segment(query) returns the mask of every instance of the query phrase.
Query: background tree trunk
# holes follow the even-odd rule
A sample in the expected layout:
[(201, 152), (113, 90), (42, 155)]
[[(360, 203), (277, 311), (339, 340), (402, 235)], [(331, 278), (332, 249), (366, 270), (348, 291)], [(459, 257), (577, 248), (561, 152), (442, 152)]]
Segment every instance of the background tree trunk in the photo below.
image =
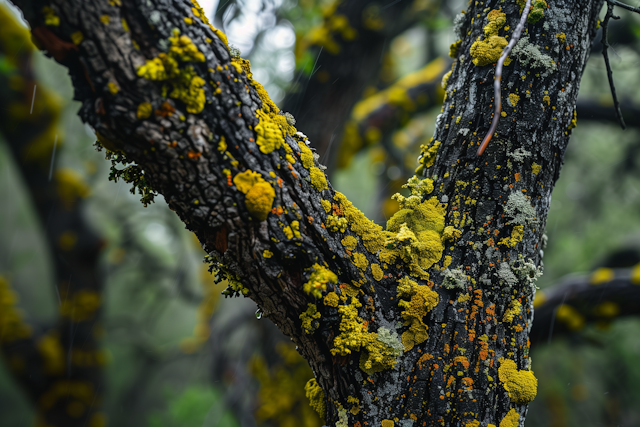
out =
[(390, 220), (386, 230), (368, 220), (328, 184), (305, 139), (278, 110), (258, 83), (252, 80), (247, 62), (231, 57), (222, 34), (211, 27), (195, 2), (162, 0), (101, 3), (56, 0), (43, 9), (40, 2), (16, 1), (30, 22), (35, 39), (60, 62), (68, 66), (76, 89), (76, 98), (84, 103), (79, 115), (94, 128), (111, 157), (137, 164), (122, 175), (146, 191), (155, 189), (201, 241), (215, 270), (231, 282), (229, 293), (245, 293), (295, 344), (314, 370), (319, 387), (307, 385), (314, 406), (325, 413), (327, 424), (341, 426), (444, 425), (523, 426), (528, 402), (536, 395), (536, 381), (530, 369), (527, 338), (533, 317), (532, 304), (551, 192), (558, 175), (571, 129), (579, 83), (591, 45), (602, 1), (558, 1), (535, 12), (503, 75), (503, 117), (491, 145), (482, 158), (475, 154), (493, 116), (492, 66), (519, 19), (521, 5), (496, 1), (475, 4), (455, 21), (461, 41), (454, 50), (456, 58), (446, 86), (447, 95), (431, 146), (424, 148), (416, 178), (409, 181), (411, 197), (398, 197), (402, 209)]

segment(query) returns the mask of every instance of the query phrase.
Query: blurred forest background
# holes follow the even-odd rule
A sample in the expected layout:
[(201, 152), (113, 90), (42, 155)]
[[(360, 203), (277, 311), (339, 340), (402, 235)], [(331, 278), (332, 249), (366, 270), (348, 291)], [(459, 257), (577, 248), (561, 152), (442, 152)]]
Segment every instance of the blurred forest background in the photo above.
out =
[[(91, 400), (77, 395), (78, 404), (65, 409), (82, 417), (99, 407), (85, 425), (170, 427), (215, 426), (319, 427), (323, 424), (309, 406), (302, 387), (313, 374), (287, 339), (244, 298), (223, 299), (224, 283), (217, 284), (202, 262), (204, 252), (161, 197), (144, 209), (126, 182), (109, 182), (110, 164), (93, 146), (96, 135), (75, 116), (80, 104), (71, 100), (74, 92), (65, 69), (35, 49), (7, 1), (0, 0), (0, 253), (0, 341), (3, 351), (0, 372), (0, 426), (32, 426), (36, 407), (21, 386), (37, 371), (9, 345), (27, 335), (36, 338), (38, 351), (47, 362), (43, 372), (85, 370), (98, 389)], [(306, 118), (323, 126), (324, 115), (303, 118), (315, 85), (333, 78), (334, 68), (347, 64), (355, 78), (357, 98), (318, 108), (346, 108), (347, 121), (330, 130), (328, 145), (318, 148), (334, 186), (372, 219), (383, 224), (397, 206), (389, 199), (413, 173), (421, 144), (428, 144), (443, 96), (439, 82), (450, 66), (449, 47), (456, 39), (452, 24), (465, 1), (416, 0), (409, 3), (410, 16), (378, 40), (369, 39), (337, 18), (336, 4), (326, 0), (227, 0), (200, 4), (252, 66), (254, 76), (281, 107), (295, 115), (303, 132)], [(640, 18), (620, 10), (621, 19), (611, 25), (612, 58), (615, 79), (628, 127), (624, 132), (615, 121), (598, 39), (581, 85), (577, 124), (551, 204), (540, 296), (568, 279), (602, 283), (640, 260)], [(532, 347), (533, 368), (539, 381), (538, 397), (530, 404), (526, 426), (639, 426), (640, 422), (640, 320), (633, 315), (617, 318), (615, 309), (594, 322), (564, 313), (567, 333), (553, 333)], [(380, 31), (384, 15), (399, 3), (350, 2), (359, 6), (364, 29)], [(74, 304), (74, 318), (60, 283), (74, 283), (74, 276), (99, 278), (93, 292)], [(369, 46), (380, 44), (373, 62), (351, 55), (356, 63), (342, 62), (338, 45), (344, 41), (370, 56)], [(89, 319), (90, 333), (79, 340), (73, 322)], [(64, 268), (66, 256), (78, 258), (79, 272)], [(56, 198), (58, 210), (42, 210)], [(15, 147), (31, 147), (30, 154)]]

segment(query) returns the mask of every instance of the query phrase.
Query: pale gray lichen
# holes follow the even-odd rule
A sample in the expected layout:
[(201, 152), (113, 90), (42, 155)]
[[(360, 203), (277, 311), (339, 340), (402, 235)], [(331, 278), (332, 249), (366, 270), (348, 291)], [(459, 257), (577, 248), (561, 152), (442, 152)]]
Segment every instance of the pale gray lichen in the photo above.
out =
[(517, 277), (528, 285), (525, 291), (530, 294), (534, 293), (536, 288), (535, 284), (538, 278), (542, 276), (543, 272), (543, 268), (542, 264), (538, 266), (530, 259), (525, 259), (523, 255), (520, 255), (519, 259), (513, 263), (511, 268)]
[(454, 32), (457, 36), (459, 40), (464, 38), (464, 32), (465, 14), (461, 13), (460, 13), (455, 16), (453, 23), (453, 26)]
[(455, 269), (447, 269), (443, 270), (442, 274), (443, 276), (442, 287), (452, 290), (457, 288), (465, 291), (469, 280), (467, 275), (462, 271), (462, 267), (459, 267)]
[(501, 263), (497, 272), (498, 276), (507, 286), (512, 287), (518, 283), (518, 279), (514, 273), (512, 272), (511, 268), (507, 262)]
[(395, 424), (398, 425), (400, 427), (412, 427), (414, 424), (414, 420), (410, 419), (403, 419), (405, 420), (400, 420)]
[(378, 334), (378, 341), (382, 342), (388, 347), (392, 348), (392, 354), (396, 357), (403, 353), (404, 349), (404, 346), (400, 340), (397, 333), (388, 329), (384, 327), (380, 327), (377, 332)]
[(519, 148), (513, 151), (507, 152), (507, 156), (508, 156), (519, 162), (523, 162), (525, 158), (530, 157), (532, 153), (528, 151), (522, 147), (519, 147)]
[(504, 207), (505, 214), (512, 219), (510, 222), (517, 225), (529, 225), (537, 222), (536, 212), (534, 207), (530, 203), (529, 199), (522, 193), (518, 191), (510, 193), (507, 203)]
[(538, 47), (529, 41), (529, 36), (523, 36), (513, 48), (512, 53), (523, 66), (529, 66), (533, 68), (541, 68), (545, 70), (541, 75), (541, 77), (546, 77), (557, 70), (557, 66), (551, 57), (545, 54), (541, 53)]

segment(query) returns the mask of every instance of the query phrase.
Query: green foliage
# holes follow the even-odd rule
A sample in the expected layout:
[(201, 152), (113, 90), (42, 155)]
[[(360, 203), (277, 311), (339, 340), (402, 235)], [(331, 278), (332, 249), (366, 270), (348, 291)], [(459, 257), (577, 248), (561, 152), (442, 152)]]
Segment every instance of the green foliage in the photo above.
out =
[(178, 427), (215, 426), (234, 427), (239, 426), (238, 421), (227, 411), (222, 411), (224, 401), (220, 392), (210, 387), (195, 384), (188, 387), (179, 394), (172, 392), (166, 393), (166, 405), (165, 410), (152, 412), (149, 416), (148, 421), (148, 427)]
[[(147, 180), (143, 169), (138, 164), (130, 164), (131, 162), (124, 153), (116, 151), (112, 151), (106, 148), (97, 140), (95, 146), (98, 151), (106, 150), (105, 158), (111, 161), (111, 167), (109, 176), (109, 180), (116, 182), (120, 179), (127, 183), (132, 184), (130, 191), (131, 194), (136, 194), (136, 189), (141, 197), (140, 200), (146, 208), (155, 198), (158, 194), (150, 185)], [(118, 165), (126, 166), (122, 169), (118, 169)]]

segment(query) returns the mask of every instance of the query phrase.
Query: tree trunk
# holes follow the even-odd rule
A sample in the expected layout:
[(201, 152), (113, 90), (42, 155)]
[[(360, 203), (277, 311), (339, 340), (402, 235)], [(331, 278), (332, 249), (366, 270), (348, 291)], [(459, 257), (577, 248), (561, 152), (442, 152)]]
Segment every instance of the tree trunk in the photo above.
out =
[(201, 241), (215, 270), (231, 282), (229, 293), (245, 293), (295, 344), (314, 370), (317, 380), (306, 387), (312, 403), (332, 426), (523, 425), (528, 402), (537, 394), (528, 356), (528, 334), (533, 317), (532, 304), (551, 192), (558, 175), (573, 123), (575, 102), (602, 1), (556, 1), (547, 8), (535, 9), (520, 41), (503, 76), (503, 118), (485, 155), (476, 157), (477, 146), (487, 131), (493, 114), (493, 66), (520, 17), (518, 2), (489, 1), (475, 4), (456, 19), (456, 29), (462, 40), (446, 89), (447, 95), (431, 147), (425, 147), (417, 173), (408, 183), (412, 196), (398, 196), (401, 208), (384, 229), (366, 219), (344, 196), (331, 188), (307, 143), (251, 77), (247, 61), (231, 57), (222, 34), (208, 25), (196, 2), (160, 0), (96, 2), (54, 0), (47, 9), (33, 8), (30, 1), (17, 1), (32, 25), (34, 37), (59, 61), (68, 66), (82, 107), (79, 115), (95, 129), (103, 146), (139, 167), (124, 174), (138, 185), (158, 191)]

